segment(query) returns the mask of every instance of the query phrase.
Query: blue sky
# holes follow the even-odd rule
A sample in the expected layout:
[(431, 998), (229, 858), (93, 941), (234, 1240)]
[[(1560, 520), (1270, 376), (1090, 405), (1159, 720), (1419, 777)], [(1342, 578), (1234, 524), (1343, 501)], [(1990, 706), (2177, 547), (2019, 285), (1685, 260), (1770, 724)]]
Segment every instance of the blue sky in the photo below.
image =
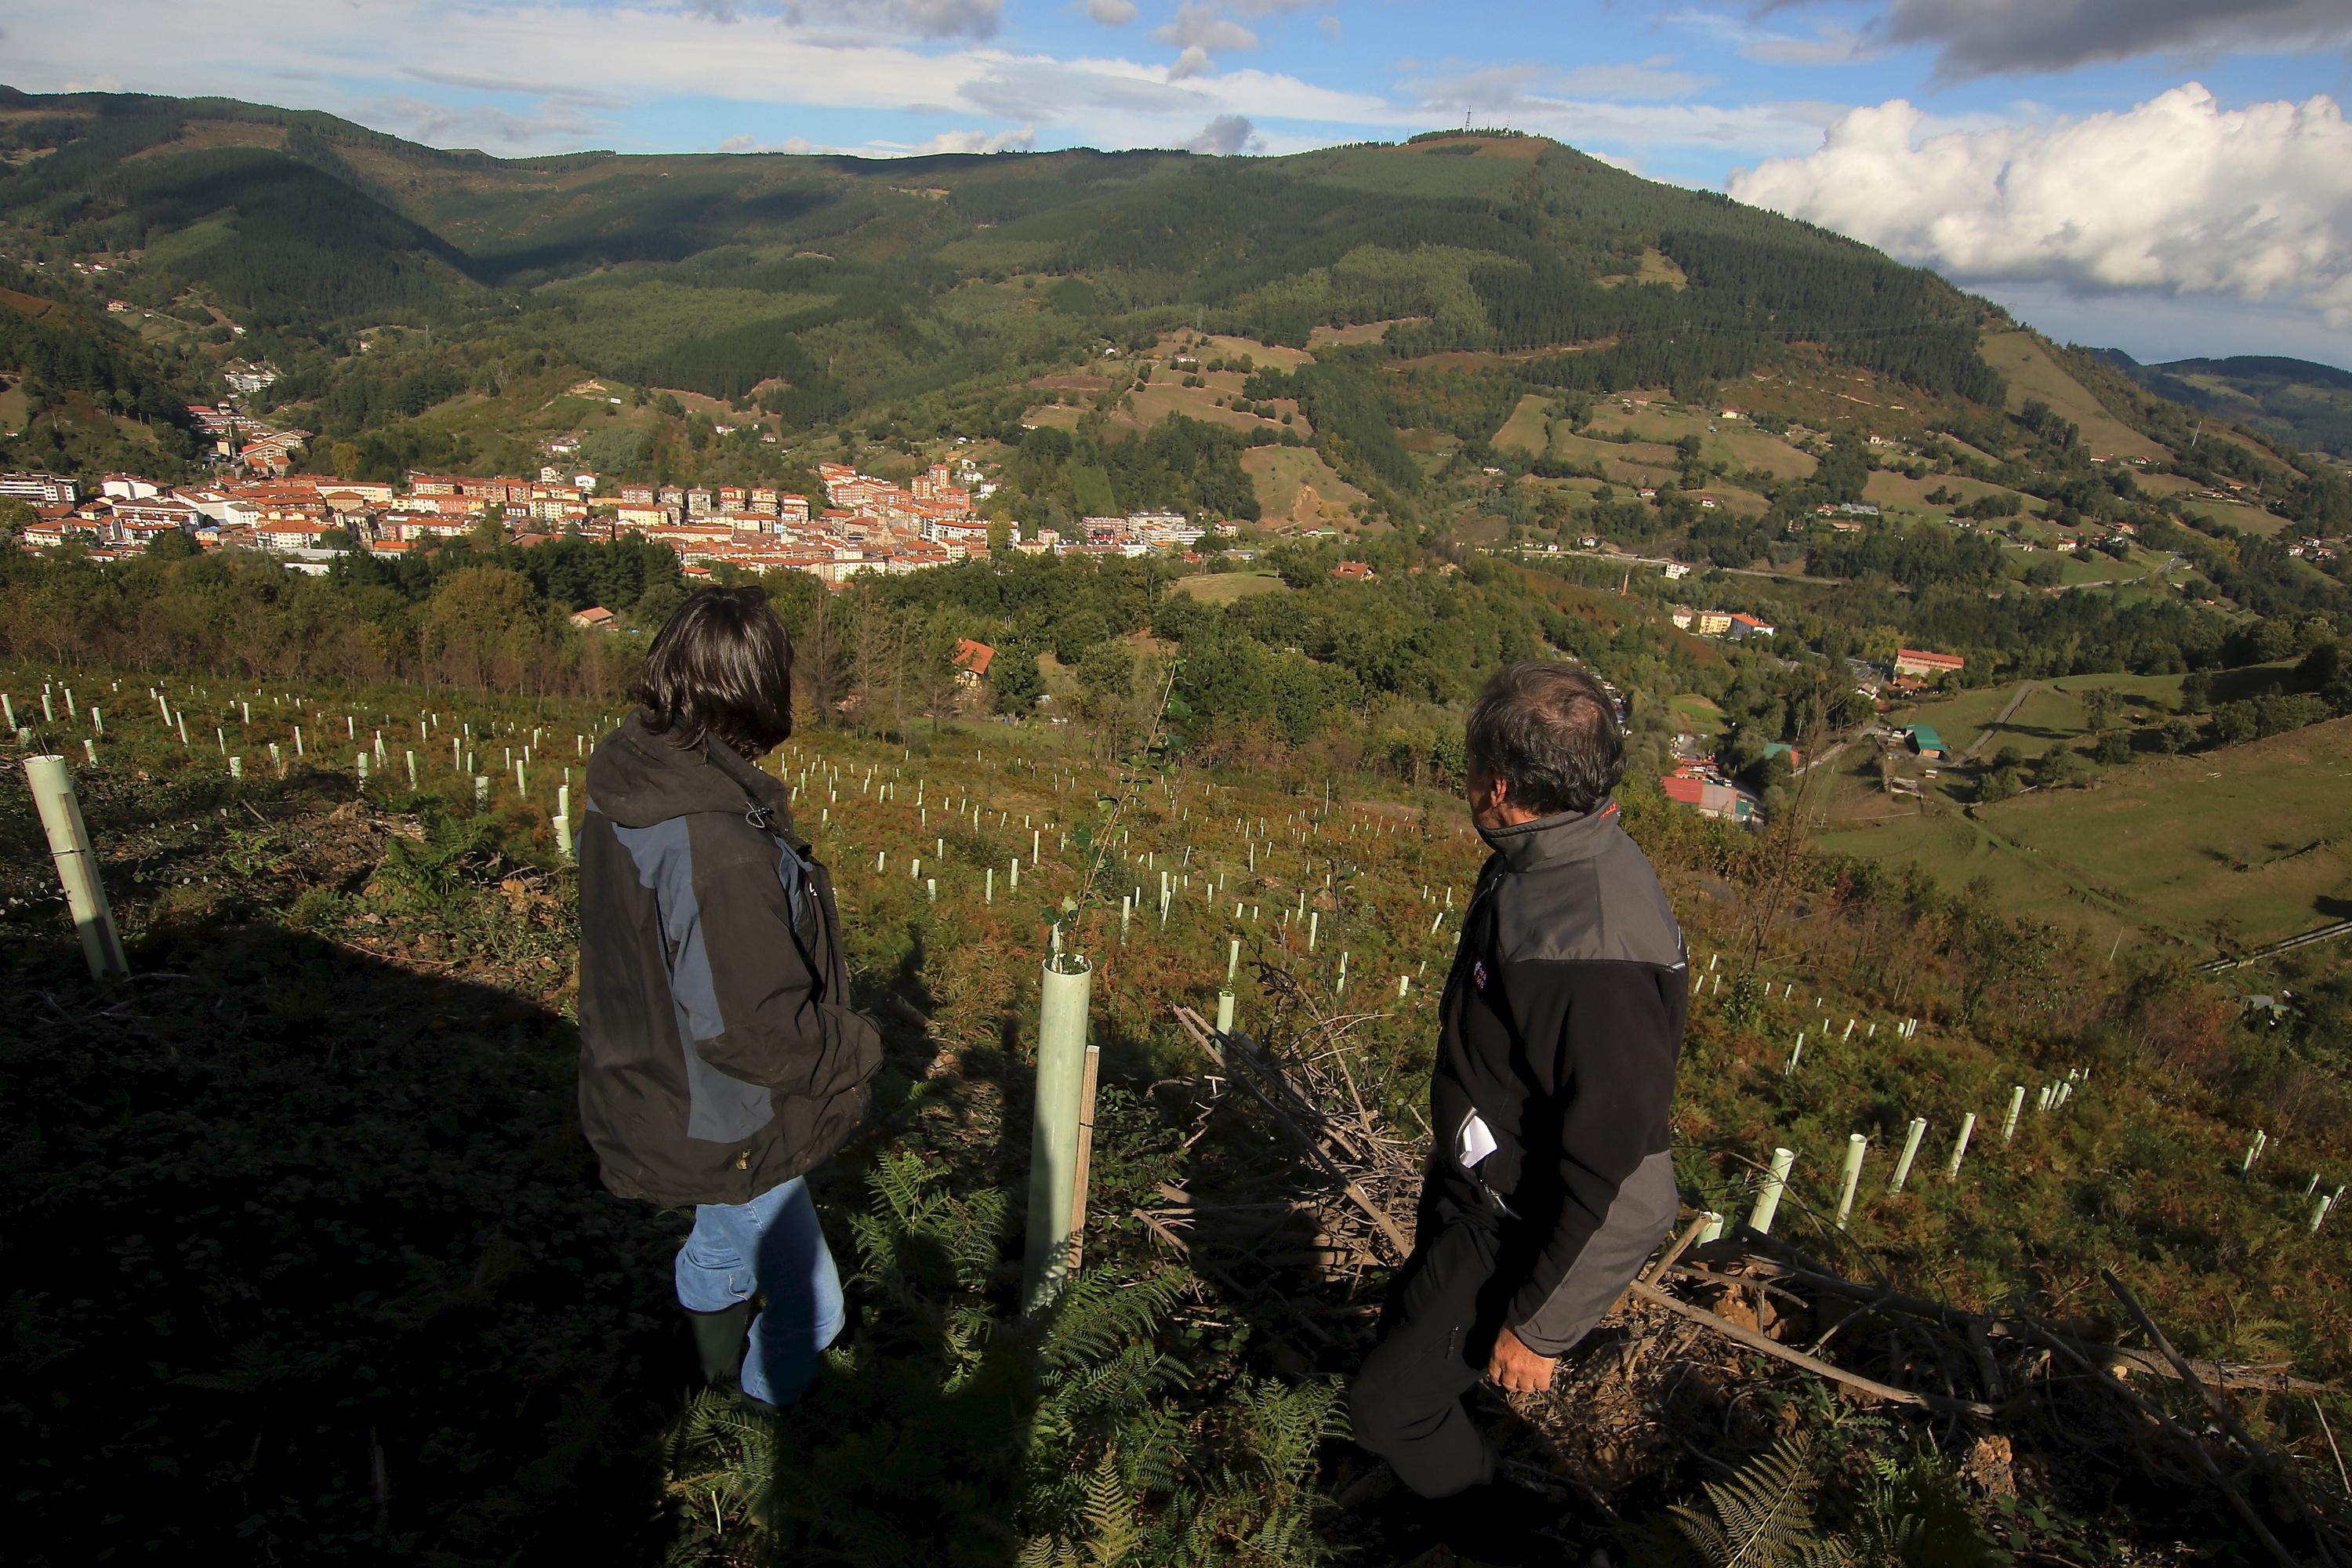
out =
[(2335, 107), (2352, 79), (2352, 0), (1905, 0), (1751, 6), (1659, 0), (1467, 5), (1439, 0), (656, 0), (629, 5), (544, 0), (84, 0), (70, 8), (0, 0), (0, 79), (29, 91), (95, 87), (240, 98), (323, 110), (433, 144), (520, 155), (589, 147), (665, 152), (841, 149), (878, 154), (1012, 148), (1174, 146), (1244, 156), (1406, 134), (1469, 119), (1547, 133), (1649, 176), (1718, 190), (1834, 226), (1955, 277), (2063, 339), (2116, 343), (2147, 360), (2197, 353), (2284, 353), (2352, 364), (2352, 132)]

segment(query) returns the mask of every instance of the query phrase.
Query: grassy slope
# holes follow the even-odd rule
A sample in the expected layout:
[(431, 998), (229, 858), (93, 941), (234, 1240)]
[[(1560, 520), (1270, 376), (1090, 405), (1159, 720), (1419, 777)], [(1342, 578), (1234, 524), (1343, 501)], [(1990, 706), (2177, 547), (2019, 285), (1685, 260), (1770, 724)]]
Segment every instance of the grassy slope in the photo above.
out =
[[(1814, 841), (1824, 850), (1895, 863), (1916, 859), (1951, 889), (1987, 877), (2004, 909), (2057, 924), (2081, 927), (2101, 941), (2152, 934), (2209, 952), (2219, 930), (2248, 942), (2272, 941), (2328, 921), (2352, 886), (2352, 857), (2331, 847), (2352, 825), (2352, 798), (2339, 784), (2352, 767), (2352, 721), (2338, 721), (2246, 745), (2169, 760), (2144, 752), (2135, 763), (2098, 772), (2090, 787), (2033, 792), (1963, 815), (1969, 774), (1956, 760), (1938, 770), (1930, 809), (1877, 793), (1875, 765), (1860, 747), (1831, 765), (1832, 781), (1813, 806), (1829, 816)], [(2082, 692), (2105, 687), (2145, 700), (2120, 710), (2128, 726), (2160, 721), (2178, 700), (2180, 678), (2101, 675), (2040, 683), (1977, 753), (1979, 764), (2011, 745), (2031, 760), (2054, 744), (2080, 744), (2090, 734)], [(1957, 752), (1973, 747), (2017, 690), (2013, 686), (1973, 691), (1899, 712), (1891, 721), (1932, 724)]]
[(2095, 455), (2109, 457), (2144, 457), (2153, 460), (2165, 460), (2169, 456), (2162, 447), (2111, 416), (2078, 381), (2062, 368), (2031, 333), (2021, 332), (1987, 334), (1979, 352), (2008, 380), (2010, 412), (2021, 411), (2027, 401), (2039, 399), (2080, 427), (2083, 438)]
[[(75, 1090), (136, 1099), (146, 1144), (95, 1161), (21, 1163), (68, 1220), (129, 1201), (173, 1246), (121, 1251), (116, 1227), (81, 1233), (93, 1275), (129, 1268), (139, 1285), (68, 1322), (56, 1301), (19, 1310), (30, 1338), (131, 1327), (166, 1380), (142, 1386), (142, 1425), (123, 1432), (115, 1394), (80, 1404), (88, 1363), (54, 1356), (34, 1367), (52, 1441), (141, 1474), (102, 1509), (193, 1542), (251, 1518), (281, 1552), (308, 1556), (376, 1517), (365, 1461), (372, 1441), (394, 1456), (393, 1523), (425, 1548), (476, 1561), (604, 1531), (604, 1561), (653, 1562), (663, 1529), (694, 1529), (707, 1504), (664, 1509), (649, 1448), (674, 1412), (683, 1350), (661, 1299), (667, 1222), (593, 1195), (565, 1105), (569, 879), (547, 833), (551, 775), (520, 798), (500, 777), (488, 826), (506, 862), (467, 863), (437, 908), (379, 861), (420, 803), (356, 803), (348, 773), (228, 785), (217, 756), (184, 751), (128, 697), (90, 789), (109, 875), (142, 965), (168, 957), (184, 973), (170, 1018), (143, 1017), (217, 1086), (274, 1074), (267, 1103), (163, 1092), (180, 1071), (152, 1040), (108, 1023), (57, 1026), (96, 1009), (29, 852), (11, 862), (10, 963), (26, 965), (12, 1094), (43, 1093), (101, 1044), (118, 1058), (110, 1080)], [(2030, 1119), (2008, 1147), (1984, 1127), (1964, 1181), (1882, 1195), (1889, 1144), (1913, 1113), (1930, 1121), (1932, 1161), (1965, 1109), (1993, 1119), (2013, 1082), (2042, 1083), (2072, 1064), (2032, 1034), (1971, 1033), (1956, 1016), (1974, 1001), (1937, 961), (1867, 969), (1861, 931), (1818, 909), (1768, 944), (1764, 973), (1799, 990), (1735, 1027), (1714, 990), (1697, 996), (1675, 1121), (1685, 1195), (1737, 1216), (1749, 1201), (1751, 1164), (1778, 1142), (1801, 1153), (1783, 1232), (1817, 1247), (1859, 1247), (1899, 1285), (1974, 1305), (2012, 1297), (2084, 1309), (2096, 1267), (2119, 1265), (2192, 1352), (2250, 1355), (2271, 1339), (2324, 1376), (2342, 1370), (2348, 1231), (2302, 1235), (2301, 1174), (2347, 1157), (2323, 1128), (2245, 1183), (2231, 1168), (2247, 1131), (2226, 1105), (2163, 1073), (2109, 1065), (2065, 1116)], [(1046, 901), (1076, 886), (1077, 862), (1055, 839), (1118, 776), (1065, 750), (1065, 737), (989, 727), (908, 759), (899, 748), (815, 731), (778, 760), (842, 768), (816, 839), (836, 868), (860, 984), (921, 1005), (928, 1037), (896, 1027), (877, 1130), (814, 1184), (843, 1258), (863, 1174), (885, 1147), (928, 1152), (960, 1193), (1018, 1182), (1025, 1137), (1003, 1113), (1024, 1093), (1025, 973), (1041, 939), (1034, 904), (978, 902), (979, 868), (1029, 847), (1024, 817), (1046, 823), (1045, 864), (1024, 877)], [(1345, 948), (1359, 985), (1444, 970), (1451, 933), (1430, 932), (1431, 904), (1459, 903), (1481, 853), (1449, 800), (1421, 794), (1309, 826), (1277, 779), (1241, 773), (1143, 788), (1125, 851), (1186, 868), (1174, 921), (1117, 942), (1115, 910), (1087, 915), (1108, 1102), (1088, 1267), (1124, 1275), (1180, 1266), (1129, 1217), (1193, 1116), (1188, 1100), (1164, 1117), (1143, 1086), (1199, 1071), (1166, 1018), (1170, 1002), (1206, 1005), (1222, 974), (1229, 921), (1200, 884), (1244, 885), (1260, 915), (1238, 931), (1265, 957), (1324, 985)], [(1331, 1287), (1305, 1268), (1227, 1261), (1256, 1285), (1198, 1284), (1227, 1336), (1186, 1356), (1288, 1378), (1347, 1373), (1361, 1352), (1354, 1318), (1325, 1315)], [(1634, 826), (1657, 858), (1701, 968), (1744, 940), (1711, 829), (1674, 813), (1641, 812)], [(1349, 1036), (1358, 1080), (1401, 1128), (1420, 1091), (1433, 985)], [(394, 731), (418, 709), (556, 729), (556, 747), (600, 722), (587, 705), (488, 703), (444, 692), (337, 690), (303, 694)], [(1843, 1237), (1819, 1218), (1836, 1201), (1836, 1152), (1855, 1129), (1873, 1140), (1863, 1203)], [(1310, 959), (1273, 914), (1328, 867), (1343, 873)], [(226, 718), (248, 762), (293, 716), (268, 710), (247, 732), (211, 689), (186, 692), (194, 728)], [(76, 1473), (46, 1468), (19, 1479), (47, 1507), (96, 1507)], [(932, 792), (885, 803), (858, 784), (869, 767)], [(436, 748), (424, 753), (426, 790), (466, 798)], [(338, 975), (373, 982), (364, 1018), (336, 1004)], [(968, 797), (1007, 815), (973, 828), (940, 822)], [(898, 868), (915, 853), (942, 887), (937, 907)], [(214, 1190), (225, 1174), (267, 1194), (257, 1210)], [(1814, 1036), (1801, 1075), (1779, 1070), (1798, 1031)], [(351, 1363), (373, 1368), (366, 1398), (341, 1403)], [(32, 832), (20, 793), (0, 813), (15, 838)], [(247, 828), (215, 828), (213, 806), (249, 805)], [(870, 1314), (892, 1310), (870, 1278), (851, 1286)], [(1833, 1043), (1822, 1027), (1851, 1016), (1870, 1027)], [(1234, 819), (1267, 821), (1252, 860)], [(1244, 984), (1244, 1023), (1264, 1017), (1265, 997)], [(1292, 1329), (1302, 1311), (1331, 1326), (1310, 1340)], [(1912, 1015), (1930, 1022), (1911, 1042), (1889, 1026)], [(2098, 1499), (2038, 1494), (2089, 1516)], [(310, 969), (280, 974), (286, 940)]]

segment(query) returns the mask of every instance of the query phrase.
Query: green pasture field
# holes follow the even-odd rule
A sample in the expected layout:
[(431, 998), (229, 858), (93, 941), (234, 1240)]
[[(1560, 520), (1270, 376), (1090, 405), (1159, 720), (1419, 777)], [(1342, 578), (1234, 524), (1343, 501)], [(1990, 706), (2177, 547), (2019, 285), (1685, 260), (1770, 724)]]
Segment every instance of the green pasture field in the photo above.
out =
[(1234, 572), (1194, 575), (1175, 580), (1171, 585), (1172, 589), (1184, 592), (1208, 605), (1221, 605), (1255, 594), (1288, 591), (1279, 576), (1270, 573)]
[(1492, 438), (1492, 444), (1498, 448), (1510, 448), (1541, 456), (1547, 449), (1547, 429), (1545, 411), (1552, 399), (1541, 395), (1528, 394), (1523, 395), (1510, 416)]
[[(1964, 811), (1975, 771), (2011, 745), (2030, 761), (2055, 743), (2077, 744), (2090, 734), (2084, 692), (2105, 686), (2141, 700), (2117, 710), (2126, 729), (2161, 721), (2179, 702), (2180, 677), (2092, 676), (2039, 683), (1979, 750), (1973, 768), (1948, 763), (1937, 770), (1927, 805), (1877, 792), (1875, 761), (1842, 759), (1814, 809), (1826, 820), (1813, 840), (1822, 850), (1895, 863), (1915, 859), (1954, 889), (1985, 877), (2005, 911), (2087, 931), (2105, 940), (2178, 942), (2207, 952), (2223, 939), (2256, 945), (2327, 922), (2352, 887), (2352, 858), (2332, 847), (2352, 824), (2352, 721), (2337, 721), (2223, 751), (2165, 758), (2143, 750), (2133, 763), (2095, 771), (2089, 786), (2034, 792)], [(1957, 751), (1973, 744), (2018, 689), (2012, 686), (1969, 693), (1889, 715), (1889, 722), (1932, 724)], [(2270, 688), (2288, 667), (2276, 665), (2233, 672), (2214, 691), (2221, 701)]]
[(1672, 445), (1688, 435), (1700, 437), (1702, 461), (1727, 463), (1784, 478), (1806, 477), (1818, 466), (1814, 458), (1743, 421), (1727, 421), (1708, 411), (1652, 407), (1629, 411), (1618, 403), (1603, 400), (1596, 405), (1588, 429), (1607, 437), (1629, 429), (1637, 438), (1637, 446), (1620, 449), (1632, 454), (1652, 447), (1667, 454), (1660, 460), (1669, 468), (1680, 460)]
[(1977, 815), (1990, 831), (2114, 900), (2117, 905), (2214, 938), (2258, 945), (2352, 915), (2352, 724), (2336, 720), (2217, 752), (2148, 759), (2105, 773), (2095, 789), (2038, 792), (1979, 809)]
[(1685, 693), (1672, 698), (1667, 705), (1676, 720), (1685, 731), (1707, 737), (1721, 731), (1725, 722), (1723, 711), (1714, 701), (1700, 694)]

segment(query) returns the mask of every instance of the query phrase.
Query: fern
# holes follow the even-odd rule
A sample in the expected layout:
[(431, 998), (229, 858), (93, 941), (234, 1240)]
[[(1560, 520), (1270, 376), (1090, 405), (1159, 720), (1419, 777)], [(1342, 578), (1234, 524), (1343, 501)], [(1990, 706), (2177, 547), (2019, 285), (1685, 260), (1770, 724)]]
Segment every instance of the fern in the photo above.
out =
[(1817, 1533), (1811, 1502), (1820, 1483), (1811, 1463), (1810, 1444), (1801, 1436), (1791, 1436), (1754, 1459), (1726, 1482), (1703, 1485), (1706, 1511), (1679, 1505), (1670, 1510), (1673, 1524), (1707, 1568), (1843, 1568), (1853, 1560), (1844, 1542)]
[(775, 1427), (771, 1420), (751, 1415), (732, 1394), (712, 1390), (696, 1394), (665, 1445), (666, 1493), (679, 1501), (689, 1515), (698, 1515), (706, 1506), (714, 1512), (714, 1534), (740, 1524), (756, 1528), (766, 1513), (775, 1478)]

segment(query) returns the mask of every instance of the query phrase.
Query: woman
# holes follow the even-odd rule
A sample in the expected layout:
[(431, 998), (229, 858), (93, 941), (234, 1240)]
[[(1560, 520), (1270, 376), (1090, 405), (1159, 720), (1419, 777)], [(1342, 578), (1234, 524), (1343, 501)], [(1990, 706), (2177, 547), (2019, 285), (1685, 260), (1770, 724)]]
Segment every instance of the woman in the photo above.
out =
[(709, 1381), (763, 1406), (785, 1407), (804, 1392), (844, 1317), (840, 1287), (803, 1176), (849, 1139), (864, 1119), (882, 1047), (873, 1024), (852, 1009), (830, 875), (791, 833), (787, 788), (752, 763), (790, 734), (791, 642), (760, 588), (705, 588), (689, 597), (656, 637), (635, 691), (640, 705), (593, 755), (577, 849), (581, 895), (581, 1116), (608, 1188), (621, 1197), (695, 1209), (694, 1229), (676, 1260), (676, 1282)]

